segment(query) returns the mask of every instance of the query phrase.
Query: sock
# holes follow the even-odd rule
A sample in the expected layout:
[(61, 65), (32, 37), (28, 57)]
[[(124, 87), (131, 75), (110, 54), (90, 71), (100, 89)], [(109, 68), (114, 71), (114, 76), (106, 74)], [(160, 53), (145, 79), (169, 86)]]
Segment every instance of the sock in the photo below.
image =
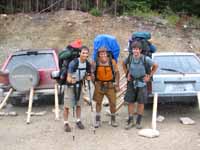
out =
[(128, 119), (131, 120), (133, 120), (133, 115), (131, 114), (130, 113)]
[(111, 113), (111, 116), (115, 116), (115, 113)]
[(96, 121), (100, 121), (100, 112), (96, 112), (96, 116), (95, 119)]
[(68, 124), (69, 122), (68, 121), (64, 121), (64, 124)]
[(100, 116), (100, 112), (96, 112), (96, 116)]
[(141, 124), (142, 116), (143, 115), (139, 114), (137, 115), (136, 124)]
[(77, 122), (80, 122), (81, 121), (80, 118), (77, 118)]

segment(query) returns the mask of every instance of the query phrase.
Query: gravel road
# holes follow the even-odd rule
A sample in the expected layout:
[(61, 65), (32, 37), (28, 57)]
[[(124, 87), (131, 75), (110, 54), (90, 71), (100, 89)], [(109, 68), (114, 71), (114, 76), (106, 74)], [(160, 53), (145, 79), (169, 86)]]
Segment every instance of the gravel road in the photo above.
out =
[[(83, 108), (82, 119), (87, 129), (81, 131), (75, 128), (75, 132), (69, 133), (64, 132), (63, 128), (62, 113), (62, 105), (60, 105), (61, 111), (61, 118), (58, 122), (54, 120), (54, 114), (52, 113), (53, 105), (48, 105), (34, 106), (33, 109), (34, 112), (46, 111), (47, 113), (42, 116), (35, 116), (31, 117), (31, 124), (27, 125), (26, 122), (26, 116), (27, 106), (19, 107), (9, 106), (2, 111), (16, 111), (19, 115), (15, 117), (8, 116), (6, 117), (0, 117), (0, 150), (42, 150), (46, 149), (51, 150), (60, 150), (62, 149), (69, 150), (129, 150), (127, 149), (144, 150), (148, 149), (157, 150), (196, 150), (200, 150), (200, 113), (197, 105), (194, 106), (182, 104), (159, 104), (158, 109), (158, 114), (164, 116), (165, 120), (161, 123), (156, 124), (160, 133), (160, 137), (151, 139), (138, 136), (138, 130), (134, 128), (127, 131), (124, 128), (127, 115), (127, 109), (125, 105), (119, 110), (117, 118), (120, 127), (114, 128), (109, 125), (109, 118), (106, 114), (107, 107), (103, 107), (102, 116), (102, 127), (96, 130), (96, 134), (93, 133), (91, 126), (92, 119), (90, 109), (90, 107), (85, 104)], [(151, 122), (152, 106), (147, 106), (145, 112), (143, 122), (143, 128), (151, 128)], [(184, 125), (179, 122), (179, 117), (189, 117), (196, 122), (194, 125)], [(74, 125), (72, 116), (70, 119), (72, 125)], [(75, 135), (75, 139), (73, 142), (73, 133)]]

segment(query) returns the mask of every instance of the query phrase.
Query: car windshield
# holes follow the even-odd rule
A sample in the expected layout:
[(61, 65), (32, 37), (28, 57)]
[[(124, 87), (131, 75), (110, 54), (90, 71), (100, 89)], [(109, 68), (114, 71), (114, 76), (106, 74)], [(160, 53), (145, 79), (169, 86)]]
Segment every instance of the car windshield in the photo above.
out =
[(11, 57), (11, 59), (8, 64), (6, 68), (6, 70), (10, 70), (14, 67), (19, 64), (26, 63), (32, 64), (32, 65), (38, 69), (46, 68), (44, 69), (56, 68), (56, 64), (54, 60), (53, 55), (52, 53), (38, 53), (37, 55), (33, 54), (34, 55), (15, 55)]
[(156, 63), (158, 63), (159, 67), (156, 73), (159, 74), (174, 74), (181, 73), (179, 74), (192, 73), (200, 73), (200, 62), (195, 56), (191, 55), (163, 55), (161, 56), (154, 56), (154, 58), (153, 58)]

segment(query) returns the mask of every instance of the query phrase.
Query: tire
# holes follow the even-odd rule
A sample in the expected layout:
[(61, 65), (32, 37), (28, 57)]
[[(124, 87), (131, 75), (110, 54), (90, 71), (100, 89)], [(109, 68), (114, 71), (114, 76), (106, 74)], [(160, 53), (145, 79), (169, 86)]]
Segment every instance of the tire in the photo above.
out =
[(9, 80), (11, 85), (15, 90), (23, 92), (28, 91), (29, 91), (31, 87), (36, 87), (38, 85), (39, 81), (39, 74), (37, 70), (33, 65), (29, 64), (20, 64), (12, 69), (9, 74)]
[(21, 104), (22, 101), (21, 98), (10, 98), (10, 103), (14, 106), (22, 106), (22, 102)]

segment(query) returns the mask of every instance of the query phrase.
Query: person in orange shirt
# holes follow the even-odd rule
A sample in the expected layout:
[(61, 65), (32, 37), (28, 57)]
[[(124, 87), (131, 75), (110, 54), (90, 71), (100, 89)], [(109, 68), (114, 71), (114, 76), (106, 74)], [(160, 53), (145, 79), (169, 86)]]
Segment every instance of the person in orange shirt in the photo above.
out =
[(116, 92), (119, 91), (119, 72), (118, 67), (116, 62), (111, 56), (107, 49), (103, 47), (101, 47), (98, 51), (98, 56), (96, 61), (92, 63), (92, 66), (93, 78), (95, 82), (95, 87), (94, 94), (93, 98), (96, 103), (96, 111), (95, 124), (95, 128), (98, 128), (101, 124), (101, 118), (100, 114), (102, 106), (102, 103), (104, 95), (108, 98), (109, 102), (110, 109), (111, 115), (111, 126), (116, 127), (119, 125), (116, 122), (116, 118), (115, 114), (116, 110)]

